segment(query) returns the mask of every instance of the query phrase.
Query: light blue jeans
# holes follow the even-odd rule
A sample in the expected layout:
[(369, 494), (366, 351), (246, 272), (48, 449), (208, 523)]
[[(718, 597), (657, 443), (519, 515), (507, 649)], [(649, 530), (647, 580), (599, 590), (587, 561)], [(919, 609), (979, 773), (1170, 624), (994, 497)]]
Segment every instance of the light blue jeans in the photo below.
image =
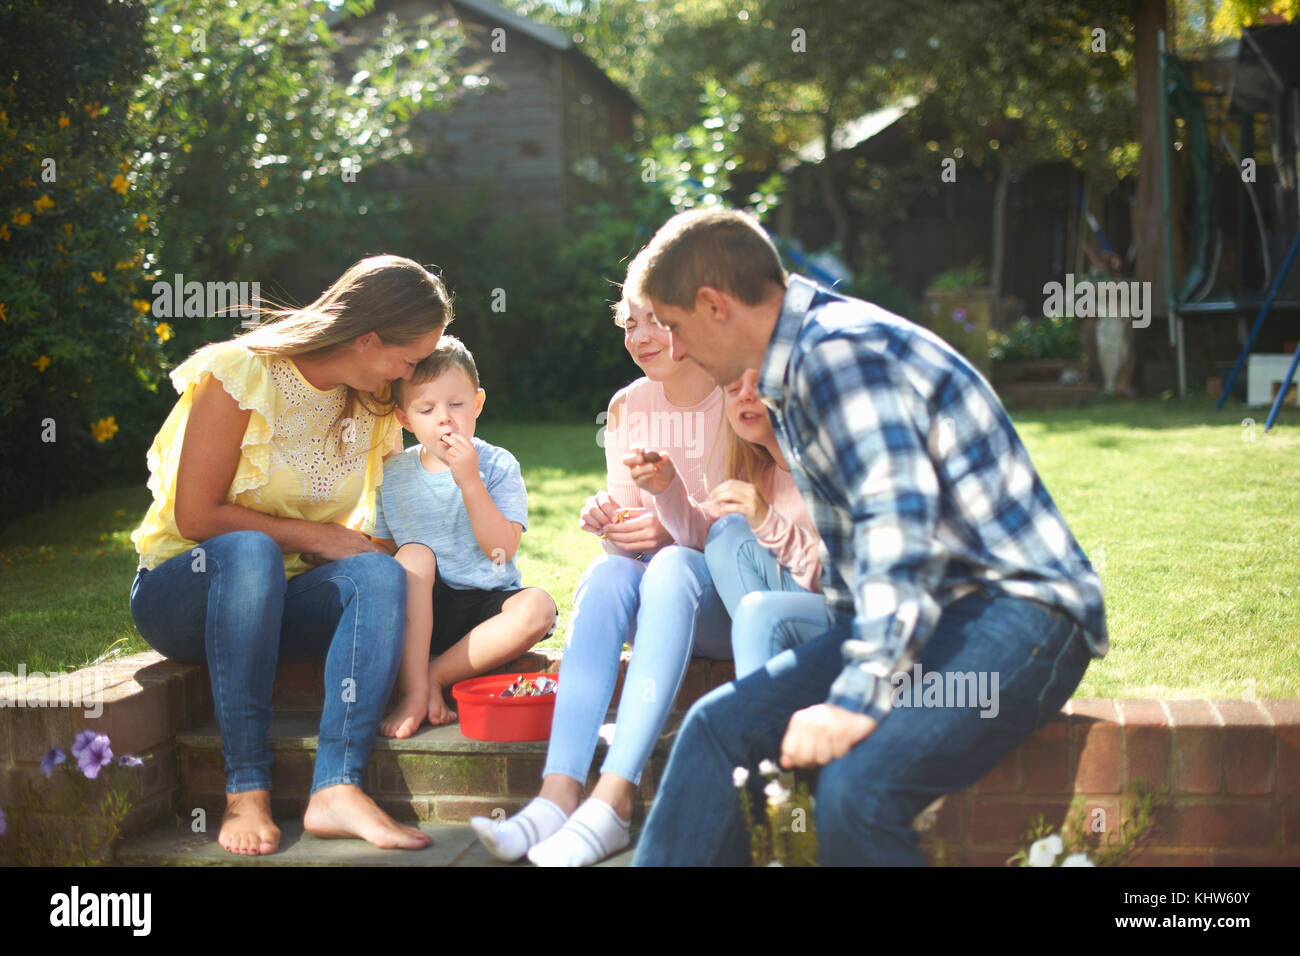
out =
[(737, 680), (764, 666), (771, 658), (826, 631), (830, 624), (827, 601), (823, 595), (809, 591), (798, 584), (788, 569), (778, 563), (774, 555), (757, 540), (743, 514), (727, 514), (710, 527), (705, 556), (716, 590), (732, 618), (731, 638)]
[(325, 691), (312, 790), (345, 783), (360, 786), (400, 661), (403, 644), (407, 577), (394, 557), (368, 552), (323, 565), (286, 581), (281, 547), (269, 536), (254, 530), (220, 534), (202, 543), (202, 558), (184, 551), (151, 570), (139, 570), (131, 590), (130, 608), (138, 630), (149, 644), (170, 659), (208, 666), (216, 717), (221, 733), (228, 793), (270, 789), (272, 756), (267, 739), (272, 713), (270, 704), (277, 661), (325, 658)]
[(617, 679), (623, 643), (635, 643), (617, 713), (615, 734), (601, 770), (637, 784), (675, 700), (692, 653), (721, 660), (730, 658), (730, 621), (710, 577), (703, 553), (674, 544), (641, 561), (607, 554), (596, 557), (586, 569), (575, 594), (572, 620), (562, 663), (544, 776), (559, 773), (585, 784)]

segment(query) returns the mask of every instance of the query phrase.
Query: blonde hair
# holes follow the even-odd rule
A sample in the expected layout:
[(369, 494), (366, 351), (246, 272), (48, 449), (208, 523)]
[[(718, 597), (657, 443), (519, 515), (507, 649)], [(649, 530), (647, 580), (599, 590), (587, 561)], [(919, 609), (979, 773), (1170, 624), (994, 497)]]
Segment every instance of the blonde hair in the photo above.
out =
[[(261, 355), (323, 357), (341, 349), (359, 337), (374, 332), (384, 345), (407, 345), (435, 332), (441, 333), (453, 319), (451, 297), (440, 278), (412, 260), (394, 255), (376, 255), (357, 261), (313, 302), (302, 309), (279, 307), (259, 310), (273, 318), (232, 340), (248, 350)], [(377, 417), (391, 414), (395, 405), (388, 385), (376, 392), (362, 392), (349, 385), (342, 410), (330, 428), (354, 416), (359, 405)], [(342, 449), (342, 428), (337, 435)]]
[(647, 258), (647, 247), (642, 247), (629, 263), (625, 279), (621, 287), (622, 294), (619, 300), (612, 307), (614, 323), (621, 328), (625, 327), (627, 321), (630, 316), (630, 300), (644, 301), (643, 280)]
[(742, 481), (755, 486), (766, 500), (770, 500), (776, 461), (766, 447), (746, 440), (740, 437), (732, 426), (730, 419), (724, 412), (724, 419), (726, 423), (726, 474), (728, 479)]

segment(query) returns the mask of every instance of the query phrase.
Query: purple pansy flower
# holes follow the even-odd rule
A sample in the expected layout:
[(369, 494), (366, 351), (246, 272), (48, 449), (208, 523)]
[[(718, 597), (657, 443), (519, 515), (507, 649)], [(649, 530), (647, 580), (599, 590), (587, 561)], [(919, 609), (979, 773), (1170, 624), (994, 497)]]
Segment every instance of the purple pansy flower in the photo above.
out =
[(959, 307), (954, 309), (952, 315), (953, 321), (960, 322), (964, 320), (967, 314), (965, 308)]
[(971, 332), (975, 331), (977, 327), (975, 323), (971, 322), (967, 322), (964, 327), (967, 332)]
[(113, 757), (108, 736), (89, 730), (85, 730), (78, 734), (72, 748), (72, 753), (84, 775), (89, 779), (95, 779), (100, 769), (110, 763)]
[(142, 766), (143, 761), (138, 757), (131, 755), (122, 755), (118, 761), (118, 766), (127, 767), (135, 767)]
[(41, 771), (48, 780), (51, 777), (54, 767), (66, 761), (66, 754), (60, 749), (56, 747), (50, 749), (41, 762)]

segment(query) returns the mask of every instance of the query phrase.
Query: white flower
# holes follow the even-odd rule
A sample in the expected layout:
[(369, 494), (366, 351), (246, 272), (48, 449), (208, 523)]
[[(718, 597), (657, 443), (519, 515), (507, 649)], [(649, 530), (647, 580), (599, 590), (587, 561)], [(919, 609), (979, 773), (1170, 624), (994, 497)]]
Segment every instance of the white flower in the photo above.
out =
[(1069, 856), (1064, 859), (1061, 864), (1062, 867), (1093, 867), (1095, 866), (1084, 853), (1077, 853)]
[(765, 786), (764, 792), (767, 796), (769, 804), (774, 806), (778, 806), (786, 802), (791, 795), (790, 791), (783, 787), (779, 780), (773, 780)]
[(766, 777), (770, 777), (774, 775), (778, 772), (776, 765), (770, 760), (766, 759), (760, 762), (759, 767), (760, 773)]
[(1063, 850), (1063, 844), (1059, 835), (1053, 834), (1046, 838), (1035, 842), (1030, 848), (1028, 858), (1028, 865), (1038, 867), (1051, 867), (1055, 859)]
[(747, 782), (749, 775), (749, 771), (743, 767), (736, 767), (733, 771), (733, 785), (737, 788), (743, 787)]

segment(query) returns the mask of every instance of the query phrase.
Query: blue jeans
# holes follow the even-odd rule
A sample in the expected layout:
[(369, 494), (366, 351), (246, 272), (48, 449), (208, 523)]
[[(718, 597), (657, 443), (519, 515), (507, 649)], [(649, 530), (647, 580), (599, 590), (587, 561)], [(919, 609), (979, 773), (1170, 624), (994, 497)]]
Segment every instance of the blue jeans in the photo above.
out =
[(717, 590), (732, 619), (732, 644), (737, 680), (764, 666), (771, 658), (825, 631), (829, 621), (828, 605), (824, 596), (803, 588), (767, 548), (758, 542), (745, 517), (739, 514), (729, 514), (716, 521), (710, 529), (704, 554)]
[(186, 551), (149, 570), (139, 570), (131, 589), (131, 609), (137, 628), (150, 645), (172, 660), (208, 665), (216, 717), (221, 732), (228, 793), (270, 789), (272, 756), (267, 742), (273, 681), (278, 660), (325, 658), (325, 690), (312, 791), (345, 782), (359, 787), (400, 662), (404, 632), (406, 577), (402, 567), (388, 554), (366, 553), (331, 562), (286, 581), (281, 549), (270, 536), (253, 530), (222, 534), (201, 543), (202, 558)]
[(637, 784), (676, 697), (692, 653), (716, 659), (729, 659), (729, 619), (712, 583), (702, 552), (673, 544), (643, 561), (608, 554), (597, 556), (586, 569), (575, 594), (572, 621), (561, 668), (544, 776), (559, 772), (584, 784), (615, 687), (623, 643), (635, 643), (617, 713), (615, 735), (600, 772), (614, 774)]
[[(971, 594), (949, 605), (919, 659), (923, 672), (982, 672), (999, 677), (996, 717), (983, 717), (976, 707), (895, 706), (872, 734), (820, 770), (814, 793), (819, 862), (824, 865), (923, 865), (912, 819), (938, 796), (974, 785), (1036, 729), (1054, 718), (1080, 682), (1091, 657), (1082, 628), (1064, 612), (1021, 598)], [(842, 666), (841, 645), (851, 634), (851, 619), (841, 616), (825, 634), (780, 655), (749, 677), (713, 690), (690, 710), (675, 744), (635, 856), (635, 865), (743, 865), (749, 862), (749, 839), (740, 801), (731, 780), (734, 767), (750, 768), (751, 799), (757, 808), (763, 806), (762, 779), (753, 770), (762, 759), (776, 759), (792, 713), (823, 701)]]

